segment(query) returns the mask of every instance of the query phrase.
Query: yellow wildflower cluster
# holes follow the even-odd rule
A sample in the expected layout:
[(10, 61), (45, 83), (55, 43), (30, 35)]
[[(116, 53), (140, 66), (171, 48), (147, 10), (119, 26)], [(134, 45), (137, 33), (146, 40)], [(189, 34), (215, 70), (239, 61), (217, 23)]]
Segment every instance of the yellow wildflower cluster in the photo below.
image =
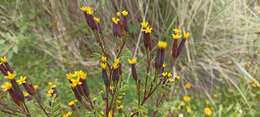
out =
[(81, 80), (85, 80), (87, 77), (87, 73), (83, 72), (85, 71), (80, 70), (78, 71), (73, 72), (75, 73), (68, 73), (67, 72), (66, 77), (71, 83), (71, 85), (73, 88), (77, 86), (82, 84)]
[(123, 10), (122, 12), (119, 11), (115, 14), (119, 17), (122, 16), (127, 17), (128, 15), (128, 11), (127, 10)]
[(49, 97), (52, 97), (55, 91), (54, 89), (48, 89), (47, 94), (45, 94)]
[(166, 79), (170, 82), (173, 82), (174, 80), (172, 77), (172, 73), (168, 72), (164, 72), (161, 74), (163, 78), (168, 78)]
[(157, 47), (161, 49), (165, 49), (167, 46), (167, 42), (165, 41), (159, 41), (157, 45)]
[(113, 111), (109, 111), (108, 116), (109, 117), (113, 117)]
[(164, 69), (166, 66), (165, 62), (162, 66)]
[(256, 80), (252, 80), (248, 83), (252, 86), (250, 87), (256, 88), (260, 88), (260, 83)]
[(25, 76), (20, 76), (20, 78), (21, 79), (17, 80), (17, 82), (19, 85), (24, 84), (26, 83), (27, 77)]
[(71, 117), (72, 116), (72, 112), (68, 112), (64, 114), (63, 117)]
[(100, 67), (103, 69), (106, 69), (107, 67), (107, 63), (100, 63)]
[(106, 63), (108, 59), (106, 58), (108, 57), (102, 56), (100, 61), (104, 63)]
[(102, 56), (100, 60), (100, 65), (101, 69), (106, 69), (107, 67), (107, 61), (108, 61), (107, 57), (103, 56)]
[(141, 31), (145, 33), (151, 33), (152, 32), (152, 28), (147, 21), (144, 20), (141, 24)]
[(181, 29), (177, 28), (175, 28), (174, 30), (173, 28), (172, 38), (175, 39), (180, 39), (182, 37), (181, 33)]
[(0, 58), (0, 64), (8, 62), (7, 61), (7, 57), (5, 56), (1, 57)]
[(137, 58), (130, 58), (132, 59), (128, 59), (128, 63), (132, 65), (132, 64), (136, 64), (137, 62)]
[(117, 14), (116, 15), (119, 17), (121, 16), (121, 12), (119, 11), (115, 13)]
[(120, 19), (116, 17), (112, 17), (112, 23), (117, 24), (119, 23)]
[(212, 116), (213, 112), (211, 108), (207, 107), (205, 108), (204, 109), (204, 115), (207, 116)]
[(7, 91), (12, 88), (12, 84), (8, 82), (6, 82), (0, 87), (4, 90), (2, 91)]
[(49, 82), (48, 85), (48, 90), (46, 95), (49, 97), (55, 96), (56, 84), (55, 84), (51, 82)]
[(180, 77), (175, 71), (174, 75), (174, 79), (179, 80), (180, 80)]
[(57, 85), (51, 82), (49, 82), (48, 85), (49, 88), (56, 88), (57, 86)]
[(86, 13), (90, 15), (92, 15), (94, 12), (93, 8), (89, 6), (83, 6), (79, 9)]
[(188, 32), (184, 32), (183, 34), (183, 38), (186, 39), (188, 39), (190, 37), (190, 33)]
[(191, 107), (189, 106), (186, 107), (186, 112), (191, 113), (192, 111)]
[(11, 80), (15, 79), (16, 75), (16, 73), (12, 73), (8, 71), (7, 74), (7, 76), (5, 76), (6, 79)]
[(23, 93), (24, 97), (28, 97), (29, 95), (30, 94), (26, 91), (23, 91)]
[(112, 65), (112, 69), (118, 69), (120, 66), (120, 58), (116, 58), (115, 57), (114, 62)]
[(184, 96), (183, 97), (183, 101), (187, 103), (189, 103), (191, 100), (191, 96), (186, 95)]
[(163, 72), (162, 75), (164, 78), (168, 78), (172, 77), (172, 73), (168, 72)]
[(124, 10), (121, 12), (122, 16), (127, 17), (128, 15), (128, 11), (126, 10)]
[(93, 17), (95, 22), (98, 24), (101, 22), (100, 18), (95, 16)]
[[(168, 78), (166, 79), (170, 82), (174, 82), (175, 80), (179, 80), (180, 78), (180, 76), (176, 73), (172, 74), (171, 72), (167, 72), (165, 71), (161, 73), (162, 78)], [(166, 67), (166, 64), (163, 64), (163, 67)]]
[(184, 84), (184, 88), (187, 89), (191, 89), (192, 88), (192, 84), (189, 82), (188, 82)]
[(190, 33), (188, 32), (183, 32), (183, 36), (182, 34), (182, 33), (181, 29), (177, 28), (175, 28), (174, 30), (173, 28), (172, 38), (175, 39), (181, 39), (183, 37), (183, 39), (188, 39), (190, 37)]
[(69, 102), (68, 105), (68, 106), (73, 107), (71, 106), (75, 106), (78, 101), (77, 100), (73, 100)]
[(40, 87), (38, 85), (33, 85), (34, 89), (36, 90)]

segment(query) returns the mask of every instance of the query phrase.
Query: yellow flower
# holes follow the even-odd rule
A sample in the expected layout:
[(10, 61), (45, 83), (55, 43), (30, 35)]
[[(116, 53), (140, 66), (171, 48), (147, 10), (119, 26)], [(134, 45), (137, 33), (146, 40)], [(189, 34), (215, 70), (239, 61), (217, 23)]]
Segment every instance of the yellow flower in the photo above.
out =
[(113, 16), (112, 21), (114, 24), (118, 24), (120, 20), (119, 18), (115, 17), (114, 18)]
[(172, 78), (167, 79), (170, 81), (168, 82), (174, 82), (174, 79)]
[(113, 117), (113, 113), (114, 112), (110, 111), (109, 110), (108, 117)]
[(6, 77), (5, 75), (5, 79), (6, 78), (9, 80), (13, 80), (16, 76), (16, 74), (14, 73), (8, 72)]
[(209, 107), (205, 107), (207, 108), (204, 108), (204, 112), (205, 116), (212, 116), (213, 112)]
[(167, 42), (165, 41), (159, 41), (157, 45), (159, 47), (157, 48), (164, 49), (167, 47)]
[(25, 91), (23, 91), (23, 93), (24, 97), (30, 96), (29, 95), (29, 93)]
[(78, 80), (80, 79), (74, 80), (76, 79), (72, 79), (71, 82), (71, 86), (74, 88), (77, 86), (82, 84), (83, 83)]
[(38, 85), (33, 85), (34, 89), (36, 90), (40, 87)]
[(168, 78), (171, 78), (172, 77), (172, 73), (169, 72), (167, 75)]
[(101, 63), (100, 66), (102, 69), (106, 69), (107, 67), (107, 63)]
[(149, 25), (147, 21), (143, 20), (142, 24), (141, 22), (141, 27), (143, 28), (147, 28)]
[(70, 72), (66, 74), (66, 78), (69, 80), (72, 80), (73, 79), (75, 75)]
[(181, 33), (181, 29), (177, 28), (174, 28), (173, 31), (175, 34), (180, 34)]
[(131, 64), (136, 64), (137, 63), (137, 59), (135, 58), (131, 58), (133, 59), (128, 59), (128, 63)]
[(187, 112), (190, 113), (192, 112), (192, 110), (190, 106), (187, 106), (186, 109)]
[(120, 62), (120, 58), (115, 58), (114, 63), (119, 64)]
[(102, 110), (99, 114), (99, 117), (104, 117), (104, 112)]
[(250, 87), (256, 88), (260, 88), (260, 83), (256, 80), (252, 80), (248, 83), (252, 86)]
[(115, 13), (117, 14), (116, 15), (119, 17), (121, 16), (121, 12), (119, 11)]
[(110, 85), (109, 88), (111, 91), (112, 92), (113, 92), (115, 88), (114, 87)]
[(164, 69), (166, 66), (165, 62), (162, 66)]
[(189, 32), (184, 32), (183, 37), (185, 39), (191, 38), (190, 37), (190, 33)]
[(189, 103), (191, 101), (191, 97), (187, 95), (183, 96), (183, 101), (187, 103)]
[(24, 84), (26, 83), (27, 77), (25, 76), (20, 76), (20, 78), (21, 79), (17, 80), (17, 82), (19, 85)]
[(175, 72), (174, 74), (174, 78), (178, 80), (180, 80), (180, 76)]
[(4, 90), (2, 91), (7, 91), (12, 88), (12, 84), (8, 82), (6, 82), (0, 87)]
[(166, 77), (168, 73), (167, 72), (163, 72), (162, 75), (164, 77)]
[(73, 100), (69, 102), (68, 105), (69, 106), (74, 106), (76, 104), (77, 100)]
[(54, 93), (54, 89), (49, 89), (47, 92), (47, 96), (50, 97), (52, 97)]
[(72, 116), (72, 112), (68, 112), (64, 114), (63, 117), (71, 117)]
[(188, 82), (184, 84), (184, 88), (187, 89), (188, 89), (192, 88), (192, 84), (189, 82)]
[(126, 10), (124, 10), (121, 12), (124, 17), (127, 17), (128, 15), (128, 11)]
[(99, 24), (101, 20), (100, 19), (100, 18), (94, 16), (94, 21), (98, 24)]
[(119, 68), (119, 64), (115, 63), (113, 63), (112, 66), (113, 69), (118, 69)]
[(50, 89), (55, 88), (56, 88), (56, 84), (52, 83), (53, 82), (48, 82), (48, 85)]
[(144, 28), (142, 28), (143, 33), (144, 32), (147, 33), (151, 33), (152, 31), (152, 27), (148, 26)]
[(0, 64), (3, 63), (7, 63), (7, 58), (8, 57), (4, 56), (0, 58)]
[(102, 62), (106, 63), (107, 61), (107, 57), (103, 56), (101, 58), (101, 62)]
[(179, 34), (172, 34), (172, 38), (175, 39), (179, 39), (183, 36), (182, 35), (178, 33)]
[(87, 75), (87, 73), (86, 73), (81, 70), (77, 71), (74, 72), (76, 73), (74, 73), (77, 78), (80, 79), (84, 79), (82, 80), (86, 79)]
[(94, 12), (93, 8), (92, 8), (88, 6), (82, 6), (80, 9), (84, 12), (90, 15), (92, 15)]
[(50, 89), (46, 92), (49, 94), (53, 94), (54, 92), (54, 90), (52, 89)]

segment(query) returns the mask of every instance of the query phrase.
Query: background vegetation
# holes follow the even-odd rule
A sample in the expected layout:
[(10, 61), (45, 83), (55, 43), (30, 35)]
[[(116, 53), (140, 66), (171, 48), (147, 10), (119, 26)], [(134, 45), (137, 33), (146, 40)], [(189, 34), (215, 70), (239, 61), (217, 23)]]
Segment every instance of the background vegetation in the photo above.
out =
[[(158, 33), (154, 34), (157, 37), (169, 38), (170, 31), (177, 24), (192, 32), (192, 37), (186, 47), (185, 51), (177, 65), (177, 70), (182, 79), (176, 88), (179, 92), (172, 92), (172, 99), (162, 104), (161, 108), (154, 108), (160, 111), (159, 115), (164, 116), (164, 112), (171, 111), (178, 113), (185, 113), (185, 109), (181, 109), (181, 97), (188, 94), (194, 99), (191, 103), (192, 113), (186, 116), (195, 115), (200, 117), (203, 112), (203, 107), (209, 103), (212, 107), (214, 112), (214, 116), (231, 116), (235, 117), (244, 116), (260, 116), (260, 93), (259, 88), (252, 87), (249, 82), (253, 80), (260, 81), (260, 66), (259, 62), (260, 48), (260, 2), (256, 0), (138, 0), (130, 0), (127, 2), (130, 18), (130, 33), (132, 37), (128, 43), (123, 58), (123, 62), (131, 55), (131, 51), (138, 47), (138, 57), (143, 55), (143, 49), (142, 44), (138, 45), (139, 33), (139, 23), (144, 16), (154, 25)], [(53, 81), (58, 83), (58, 92), (61, 92), (57, 107), (63, 107), (57, 113), (62, 113), (66, 111), (66, 103), (74, 98), (64, 75), (69, 71), (80, 69), (86, 70), (90, 75), (89, 81), (91, 92), (99, 92), (102, 87), (102, 81), (96, 76), (100, 76), (97, 65), (100, 56), (98, 44), (96, 43), (94, 37), (86, 23), (82, 13), (79, 8), (82, 1), (76, 0), (0, 0), (0, 55), (6, 55), (18, 74), (26, 74), (33, 82), (41, 87), (43, 95), (46, 91), (48, 82)], [(116, 12), (110, 0), (85, 0), (90, 4), (95, 6), (99, 15), (102, 19), (102, 23), (105, 37), (109, 50), (113, 53), (115, 49), (111, 34), (111, 16)], [(131, 90), (133, 87), (130, 80), (126, 92), (126, 97), (125, 112), (129, 111), (126, 106), (131, 103), (131, 98), (134, 94)], [(191, 82), (193, 86), (192, 90), (187, 90), (182, 87), (187, 82)], [(0, 101), (8, 100), (8, 96), (0, 92), (1, 96)], [(125, 79), (129, 79), (128, 74), (125, 74)], [(147, 108), (153, 108), (148, 103)], [(1, 117), (6, 115), (0, 112)], [(0, 78), (1, 84), (4, 78)], [(154, 38), (155, 42), (159, 38)], [(54, 106), (51, 110), (55, 111)], [(36, 109), (34, 114), (37, 115)]]

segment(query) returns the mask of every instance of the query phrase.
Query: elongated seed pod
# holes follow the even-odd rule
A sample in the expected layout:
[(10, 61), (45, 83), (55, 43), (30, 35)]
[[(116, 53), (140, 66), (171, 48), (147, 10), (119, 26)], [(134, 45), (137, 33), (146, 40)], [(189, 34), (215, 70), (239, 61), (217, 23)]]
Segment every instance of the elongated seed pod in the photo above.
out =
[(75, 87), (73, 88), (72, 86), (71, 88), (76, 99), (80, 102), (82, 101), (82, 99), (80, 95), (80, 91)]
[(102, 69), (102, 78), (107, 89), (108, 87), (109, 89), (110, 81), (108, 77), (108, 75), (106, 69)]
[(11, 84), (12, 84), (15, 95), (18, 100), (22, 102), (24, 101), (24, 96), (21, 90), (20, 90), (19, 86), (16, 81), (15, 79), (11, 80), (10, 79)]
[(144, 45), (146, 49), (147, 50), (151, 51), (152, 48), (151, 35), (150, 33), (143, 33), (144, 41)]
[(172, 55), (173, 59), (176, 59), (177, 53), (178, 40), (176, 39), (174, 39), (172, 49)]
[(178, 57), (180, 54), (182, 50), (185, 45), (186, 39), (182, 39), (182, 40), (179, 45), (177, 49), (177, 53), (176, 57)]
[(100, 30), (100, 26), (95, 22), (93, 15), (92, 15), (85, 13), (84, 13), (86, 21), (89, 27), (93, 30)]
[(32, 84), (24, 83), (23, 85), (25, 89), (30, 95), (34, 96), (36, 93), (36, 91)]
[(131, 64), (131, 69), (133, 78), (137, 83), (138, 79), (136, 68), (136, 65), (135, 64)]

